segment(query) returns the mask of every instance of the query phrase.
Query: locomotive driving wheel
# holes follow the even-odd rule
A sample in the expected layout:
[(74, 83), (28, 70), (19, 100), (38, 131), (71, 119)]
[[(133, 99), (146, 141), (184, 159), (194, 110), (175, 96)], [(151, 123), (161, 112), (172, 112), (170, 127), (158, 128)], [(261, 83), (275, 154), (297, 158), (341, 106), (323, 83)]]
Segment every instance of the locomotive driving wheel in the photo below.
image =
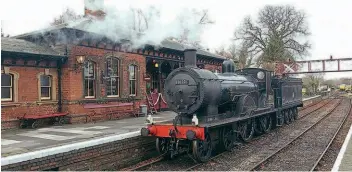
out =
[(212, 150), (212, 145), (211, 138), (209, 134), (207, 134), (206, 133), (205, 138), (202, 142), (202, 140), (194, 140), (192, 143), (192, 151), (194, 159), (200, 162), (204, 162), (208, 161), (211, 156)]
[[(251, 140), (254, 135), (255, 131), (255, 119), (253, 118), (251, 118), (246, 120), (238, 122), (238, 132), (243, 141), (248, 142)], [(254, 100), (251, 96), (247, 95), (243, 97), (241, 97), (240, 103), (238, 107), (239, 108), (238, 111), (239, 112), (244, 116), (252, 116), (253, 112), (253, 111), (256, 107), (255, 101)]]
[(252, 138), (254, 136), (255, 130), (255, 119), (250, 119), (243, 121), (239, 122), (238, 127), (239, 133), (241, 137), (244, 142), (249, 142)]
[(272, 126), (272, 119), (270, 115), (265, 115), (263, 116), (258, 118), (257, 121), (256, 130), (258, 134), (267, 133), (269, 132)]
[(228, 151), (232, 150), (233, 147), (234, 149), (236, 138), (236, 134), (232, 128), (233, 127), (224, 127), (221, 132), (221, 145), (223, 149)]

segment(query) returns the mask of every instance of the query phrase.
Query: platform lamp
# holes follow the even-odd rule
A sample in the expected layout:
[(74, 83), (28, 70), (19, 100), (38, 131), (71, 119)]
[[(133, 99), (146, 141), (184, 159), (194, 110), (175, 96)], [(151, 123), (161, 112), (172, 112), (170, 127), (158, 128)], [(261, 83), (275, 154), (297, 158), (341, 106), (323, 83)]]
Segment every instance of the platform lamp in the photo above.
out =
[(85, 56), (81, 55), (77, 55), (79, 56), (76, 56), (76, 60), (73, 66), (73, 68), (76, 72), (80, 71), (78, 70), (81, 69), (85, 61)]

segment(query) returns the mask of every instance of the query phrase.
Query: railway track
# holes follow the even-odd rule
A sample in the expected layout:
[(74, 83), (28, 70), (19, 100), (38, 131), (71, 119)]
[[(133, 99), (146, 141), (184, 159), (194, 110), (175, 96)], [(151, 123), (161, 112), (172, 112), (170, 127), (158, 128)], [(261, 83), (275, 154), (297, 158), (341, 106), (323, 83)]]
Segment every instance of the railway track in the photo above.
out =
[[(225, 167), (215, 167), (211, 169), (213, 170), (224, 171), (246, 171), (253, 170), (255, 166), (256, 167), (261, 165), (267, 159), (274, 155), (293, 141), (290, 140), (296, 139), (291, 137), (289, 142), (287, 142), (283, 145), (277, 144), (272, 144), (275, 146), (268, 146), (267, 150), (263, 151), (252, 157), (247, 155), (240, 155), (236, 158), (243, 160), (234, 160), (237, 161), (233, 164), (226, 162), (225, 163), (217, 158), (222, 156), (227, 153), (225, 152), (217, 156), (212, 158), (207, 164), (222, 164), (218, 166), (227, 166), (231, 164), (230, 166), (234, 166), (234, 168), (233, 169), (229, 169)], [(201, 169), (202, 164), (197, 164), (187, 169), (189, 171), (196, 170), (194, 171), (199, 170), (199, 166), (201, 171), (202, 170), (211, 168), (210, 166), (217, 166), (215, 165), (209, 165), (206, 167), (202, 168)], [(328, 115), (330, 111), (332, 111), (339, 105), (340, 101), (339, 99), (339, 102), (334, 105), (324, 116)], [(261, 139), (258, 144), (254, 144), (252, 145), (258, 145), (253, 147), (257, 147), (260, 145)], [(230, 157), (225, 156), (224, 155), (223, 159), (227, 159)], [(254, 154), (258, 151), (256, 150), (252, 150)], [(309, 128), (311, 128), (313, 124), (314, 126), (315, 121), (312, 125), (311, 123)], [(302, 118), (306, 117), (306, 115), (301, 117)], [(268, 140), (272, 143), (271, 139)], [(311, 113), (315, 112), (317, 111), (311, 111), (313, 112)], [(247, 152), (247, 154), (251, 154), (249, 153)], [(241, 149), (240, 147), (239, 150)], [(250, 147), (249, 150), (251, 149)]]
[(347, 119), (351, 114), (352, 116), (352, 98), (350, 101), (350, 107), (349, 111), (345, 117), (344, 117), (343, 121), (338, 127), (338, 128), (328, 144), (324, 150), (321, 154), (318, 159), (314, 165), (311, 169), (310, 171), (315, 171), (319, 170), (318, 164), (319, 165), (322, 159), (327, 152), (330, 148), (333, 142), (334, 141), (341, 130), (343, 126), (347, 121)]
[[(274, 152), (248, 170), (257, 170), (270, 171), (275, 170), (286, 171), (290, 170), (309, 171), (307, 170), (313, 171), (316, 167), (323, 156), (328, 149), (334, 139), (339, 131), (341, 127), (347, 118), (351, 111), (351, 101), (348, 101), (348, 111), (342, 114), (341, 111), (346, 111), (345, 106), (337, 106), (333, 108), (330, 112), (325, 115), (313, 125), (307, 129), (290, 142), (280, 149)], [(325, 138), (331, 136), (330, 140)], [(326, 144), (327, 140), (329, 142)], [(347, 103), (343, 102), (345, 104)]]
[[(164, 158), (161, 156), (157, 156), (159, 157), (152, 158), (134, 165), (130, 167), (121, 170), (126, 171), (133, 171), (145, 169), (150, 170), (149, 168), (150, 168), (155, 164), (163, 162)], [(325, 99), (313, 105), (301, 110), (308, 111), (301, 115), (300, 115), (299, 119), (306, 117), (306, 116), (315, 112), (333, 101), (335, 99), (331, 99), (327, 100)], [(187, 162), (187, 165), (185, 165), (189, 167), (179, 169), (179, 170), (186, 171), (190, 171), (202, 165), (204, 163), (196, 163), (192, 162), (192, 163)], [(212, 163), (212, 161), (216, 161), (216, 159), (220, 158), (225, 152), (221, 153), (220, 153), (212, 157), (209, 161), (209, 163)], [(176, 165), (173, 164), (169, 166), (177, 166), (177, 162), (173, 162), (171, 163), (176, 163)], [(167, 165), (163, 168), (167, 168), (168, 165)], [(162, 170), (162, 167), (161, 169), (157, 169), (158, 170)], [(154, 170), (156, 170), (155, 169), (151, 168)], [(183, 156), (186, 157), (188, 156)]]

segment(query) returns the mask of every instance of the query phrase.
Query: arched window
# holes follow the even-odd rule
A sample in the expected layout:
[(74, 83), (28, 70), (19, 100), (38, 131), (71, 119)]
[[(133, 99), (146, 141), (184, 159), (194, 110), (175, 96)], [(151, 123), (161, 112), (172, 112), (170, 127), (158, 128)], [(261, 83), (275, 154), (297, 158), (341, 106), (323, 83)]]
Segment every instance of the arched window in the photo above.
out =
[(84, 94), (85, 98), (95, 98), (96, 92), (96, 67), (95, 63), (91, 61), (87, 61), (85, 64), (84, 69)]
[(137, 92), (137, 66), (135, 65), (130, 65), (129, 68), (129, 92), (130, 96), (136, 96)]
[(52, 77), (49, 75), (41, 75), (40, 78), (40, 96), (41, 100), (51, 100), (52, 98)]
[(1, 100), (4, 101), (13, 101), (13, 93), (14, 87), (13, 82), (14, 84), (13, 75), (11, 74), (2, 74), (1, 77)]
[(120, 92), (120, 71), (119, 73), (120, 68), (119, 64), (119, 60), (115, 58), (109, 58), (107, 59), (106, 68), (106, 92), (108, 97), (118, 97)]

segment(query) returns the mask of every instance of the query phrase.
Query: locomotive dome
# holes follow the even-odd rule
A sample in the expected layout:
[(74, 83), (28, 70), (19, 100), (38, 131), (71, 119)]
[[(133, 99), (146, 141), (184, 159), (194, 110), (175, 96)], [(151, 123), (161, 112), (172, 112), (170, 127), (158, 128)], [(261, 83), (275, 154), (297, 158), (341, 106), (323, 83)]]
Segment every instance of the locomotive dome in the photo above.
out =
[(222, 73), (234, 73), (236, 69), (235, 68), (235, 64), (233, 60), (232, 59), (228, 59), (224, 61), (222, 65)]

